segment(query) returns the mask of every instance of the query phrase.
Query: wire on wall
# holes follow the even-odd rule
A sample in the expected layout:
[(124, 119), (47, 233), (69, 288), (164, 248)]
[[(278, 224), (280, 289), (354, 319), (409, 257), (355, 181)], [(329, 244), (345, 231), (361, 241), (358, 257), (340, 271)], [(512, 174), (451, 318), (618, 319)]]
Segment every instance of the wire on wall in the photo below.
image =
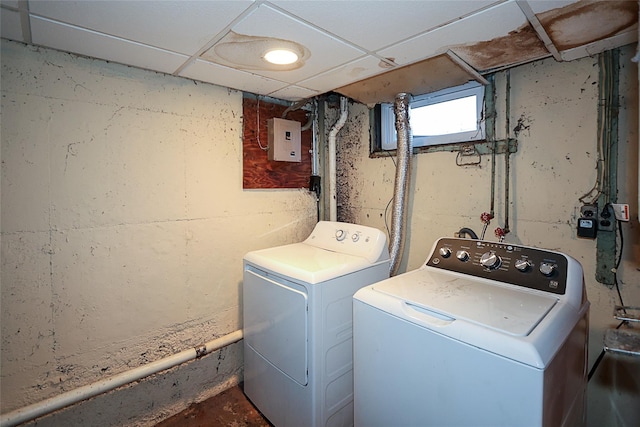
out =
[(257, 96), (256, 110), (257, 116), (256, 130), (258, 147), (259, 146), (263, 151), (268, 151), (269, 149), (268, 145), (264, 147), (261, 143), (260, 138), (260, 107), (259, 109), (260, 103), (260, 96)]
[(601, 54), (599, 58), (600, 73), (599, 80), (599, 84), (601, 88), (599, 102), (600, 108), (598, 109), (597, 152), (596, 169), (597, 173), (596, 180), (592, 188), (577, 200), (584, 204), (595, 204), (600, 195), (604, 194), (606, 201), (610, 203), (609, 194), (606, 185), (610, 176), (609, 158), (610, 154), (610, 149), (606, 141), (610, 140), (610, 135), (612, 122), (610, 113), (606, 111), (613, 101), (611, 98), (614, 77), (608, 59), (608, 55)]
[[(599, 68), (598, 107), (598, 129), (599, 171), (598, 178), (599, 186), (597, 200), (594, 199), (601, 217), (612, 219), (613, 215), (610, 203), (616, 203), (617, 195), (618, 130), (619, 96), (618, 88), (619, 80), (619, 48), (600, 53), (598, 61)], [(607, 229), (599, 227), (596, 245), (596, 280), (610, 287), (614, 287), (614, 272), (616, 245), (616, 235), (614, 226)], [(600, 220), (599, 225), (604, 223)], [(610, 224), (615, 226), (615, 222)]]

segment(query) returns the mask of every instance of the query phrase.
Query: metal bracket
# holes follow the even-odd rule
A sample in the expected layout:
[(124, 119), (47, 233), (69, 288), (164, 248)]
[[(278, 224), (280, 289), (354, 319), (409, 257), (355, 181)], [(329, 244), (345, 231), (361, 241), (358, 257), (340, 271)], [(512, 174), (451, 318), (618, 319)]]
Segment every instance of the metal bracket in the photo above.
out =
[(517, 140), (512, 138), (502, 140), (470, 142), (450, 144), (445, 144), (414, 148), (414, 154), (420, 153), (439, 152), (445, 151), (450, 152), (462, 152), (463, 154), (467, 153), (483, 155), (492, 154), (495, 149), (495, 154), (503, 154), (508, 153), (512, 154), (517, 152), (518, 144)]
[(194, 348), (196, 352), (196, 358), (199, 358), (207, 354), (207, 352), (206, 345), (202, 344), (197, 347)]

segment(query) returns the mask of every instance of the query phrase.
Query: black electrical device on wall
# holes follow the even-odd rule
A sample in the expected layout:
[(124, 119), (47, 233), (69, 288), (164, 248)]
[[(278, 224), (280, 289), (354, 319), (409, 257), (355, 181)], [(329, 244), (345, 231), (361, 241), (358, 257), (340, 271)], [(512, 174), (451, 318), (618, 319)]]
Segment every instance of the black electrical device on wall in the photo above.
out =
[(315, 192), (318, 199), (319, 199), (321, 192), (321, 177), (316, 175), (312, 175), (310, 178), (309, 191), (314, 192)]
[(595, 239), (597, 234), (598, 224), (598, 210), (597, 205), (585, 205), (581, 207), (581, 211), (580, 216), (578, 220), (577, 233), (578, 237)]

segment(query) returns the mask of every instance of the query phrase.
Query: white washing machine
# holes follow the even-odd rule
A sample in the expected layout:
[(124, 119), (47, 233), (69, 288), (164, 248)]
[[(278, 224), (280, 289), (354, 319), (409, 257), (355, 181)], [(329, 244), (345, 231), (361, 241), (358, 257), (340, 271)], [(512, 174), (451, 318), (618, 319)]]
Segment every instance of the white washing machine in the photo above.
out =
[(362, 287), (389, 277), (389, 258), (386, 235), (377, 229), (353, 224), (323, 221), (318, 223), (309, 237), (304, 242), (250, 252), (244, 257), (243, 296), (244, 343), (244, 392), (259, 410), (277, 427), (353, 426), (353, 401), (352, 302), (353, 294)]
[(416, 427), (439, 426), (571, 427), (584, 425), (587, 365), (588, 311), (582, 268), (576, 260), (562, 253), (502, 243), (464, 239), (443, 238), (436, 242), (428, 259), (421, 268), (363, 288), (354, 295), (354, 401), (355, 425), (361, 427), (388, 426)]

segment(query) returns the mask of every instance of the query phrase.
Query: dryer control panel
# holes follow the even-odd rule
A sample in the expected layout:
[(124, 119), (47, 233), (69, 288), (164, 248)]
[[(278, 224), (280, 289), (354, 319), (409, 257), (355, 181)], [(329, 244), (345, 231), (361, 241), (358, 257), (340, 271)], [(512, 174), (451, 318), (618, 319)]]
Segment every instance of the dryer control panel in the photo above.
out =
[(567, 284), (568, 264), (567, 257), (560, 253), (546, 250), (500, 242), (453, 238), (442, 238), (434, 245), (434, 249), (426, 262), (426, 266), (438, 268), (478, 277), (489, 279), (561, 295), (565, 294)]
[(303, 243), (330, 251), (347, 254), (364, 258), (371, 263), (383, 262), (389, 260), (389, 254), (386, 236), (381, 230), (366, 226), (348, 223), (332, 221), (320, 221), (316, 225), (311, 234)]

